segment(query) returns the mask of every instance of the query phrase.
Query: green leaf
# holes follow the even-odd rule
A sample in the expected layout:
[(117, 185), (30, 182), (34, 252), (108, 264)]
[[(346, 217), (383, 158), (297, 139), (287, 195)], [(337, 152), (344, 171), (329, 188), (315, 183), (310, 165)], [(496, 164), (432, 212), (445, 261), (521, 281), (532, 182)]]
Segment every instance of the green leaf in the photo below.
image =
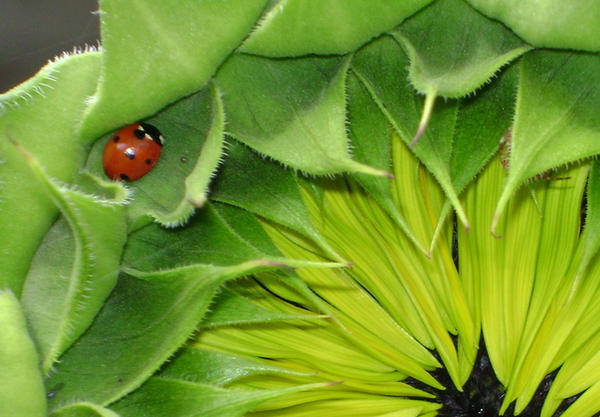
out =
[(452, 157), (450, 163), (450, 171), (453, 185), (460, 194), (468, 184), (472, 182), (477, 174), (484, 168), (491, 158), (498, 150), (500, 140), (512, 124), (514, 115), (515, 95), (518, 77), (518, 67), (510, 66), (500, 73), (493, 82), (481, 88), (475, 96), (465, 98), (461, 101), (455, 129), (452, 147)]
[(328, 254), (337, 260), (342, 260), (330, 247), (312, 223), (296, 181), (291, 171), (283, 169), (275, 163), (267, 160), (252, 152), (247, 148), (237, 143), (232, 143), (228, 149), (228, 157), (213, 185), (211, 195), (212, 199), (239, 207), (287, 227), (309, 238), (318, 245)]
[(219, 352), (193, 347), (182, 349), (174, 360), (169, 363), (159, 372), (158, 376), (165, 378), (179, 379), (197, 383), (206, 384), (216, 387), (225, 387), (239, 379), (251, 376), (268, 374), (279, 375), (304, 375), (303, 373), (297, 372), (284, 368), (261, 363), (240, 357)]
[(215, 298), (212, 309), (204, 318), (199, 326), (202, 328), (238, 325), (263, 324), (294, 320), (306, 320), (324, 318), (314, 314), (293, 314), (269, 310), (253, 302), (246, 297), (231, 289), (223, 289)]
[[(149, 216), (161, 224), (168, 226), (176, 226), (186, 221), (193, 213), (196, 208), (204, 204), (209, 183), (220, 161), (224, 142), (224, 116), (219, 90), (212, 84), (200, 91), (169, 106), (153, 117), (144, 121), (157, 127), (163, 135), (165, 141), (159, 161), (152, 171), (140, 179), (127, 184), (133, 195), (131, 203), (128, 207), (128, 215), (135, 228), (140, 226), (135, 221), (143, 222), (143, 216)], [(109, 134), (96, 142), (90, 154), (87, 166), (91, 173), (103, 178), (102, 153), (107, 141), (113, 134)]]
[[(510, 127), (514, 116), (515, 93), (517, 84), (517, 66), (510, 66), (499, 74), (498, 79), (482, 88), (476, 96), (465, 98), (461, 101), (455, 128), (450, 165), (450, 173), (453, 185), (459, 194), (474, 180), (476, 176), (485, 166), (493, 155), (498, 151), (500, 140)], [(438, 236), (441, 232), (450, 211), (450, 203), (448, 200), (444, 205), (430, 247), (430, 253), (434, 250)]]
[(224, 281), (265, 269), (264, 261), (249, 261), (240, 264), (225, 267), (198, 264), (157, 272), (143, 272), (130, 270), (132, 275), (122, 275), (116, 287), (91, 327), (63, 357), (56, 367), (56, 372), (49, 377), (47, 386), (63, 385), (50, 402), (54, 406), (78, 399), (105, 405), (114, 402), (140, 385), (189, 337), (207, 310), (216, 291)]
[(230, 390), (192, 382), (153, 377), (140, 389), (113, 405), (115, 409), (122, 417), (155, 416), (192, 417), (196, 416), (211, 417), (229, 417), (242, 416), (262, 402), (296, 392), (320, 386), (324, 384), (315, 384), (272, 390)]
[[(22, 300), (24, 310), (40, 350), (43, 372), (47, 373), (56, 360), (89, 326), (116, 282), (121, 252), (126, 239), (125, 222), (122, 206), (126, 201), (126, 193), (116, 194), (113, 199), (105, 199), (57, 184), (56, 180), (49, 178), (37, 161), (23, 150), (37, 180), (64, 217), (56, 223), (47, 234), (33, 260), (23, 288)], [(108, 189), (115, 190), (114, 186), (108, 184)]]
[[(353, 153), (357, 161), (388, 171), (391, 169), (391, 137), (392, 133), (385, 115), (381, 112), (365, 87), (354, 74), (349, 74), (347, 88), (348, 96), (348, 105), (349, 133), (353, 146)], [(374, 197), (407, 236), (423, 253), (427, 252), (414, 236), (396, 205), (393, 198), (389, 178), (376, 177), (364, 174), (355, 174), (354, 176), (360, 185)]]
[(62, 408), (55, 410), (49, 417), (119, 417), (119, 415), (113, 411), (95, 404), (86, 402), (77, 402), (79, 403), (70, 404)]
[(0, 337), (0, 378), (3, 382), (0, 386), (0, 416), (5, 417), (23, 416), (34, 417), (41, 417), (46, 416), (46, 403), (45, 392), (42, 380), (42, 376), (38, 363), (38, 357), (35, 346), (28, 333), (26, 321), (18, 301), (10, 290), (2, 290), (0, 294), (0, 327), (2, 331)]
[[(237, 206), (219, 202), (213, 199), (210, 203), (213, 210), (228, 227), (231, 232), (235, 234), (246, 243), (260, 252), (270, 256), (282, 256), (280, 252), (271, 240), (258, 220), (251, 210), (241, 208)], [(220, 172), (231, 172), (224, 166)], [(219, 178), (224, 177), (219, 173)], [(296, 208), (301, 209), (302, 205)], [(285, 194), (283, 192), (278, 195)]]
[(217, 83), (222, 90), (227, 117), (227, 131), (235, 138), (260, 152), (293, 168), (315, 174), (327, 174), (348, 171), (355, 171), (384, 175), (381, 171), (358, 163), (350, 158), (345, 126), (345, 78), (349, 60), (341, 57), (318, 58), (313, 57), (291, 60), (274, 60), (241, 54), (236, 55), (226, 62), (217, 75)]
[(458, 98), (471, 93), (480, 87), (487, 81), (504, 65), (531, 48), (500, 23), (489, 20), (473, 9), (462, 0), (439, 0), (404, 22), (394, 34), (403, 45), (410, 59), (409, 79), (420, 93)]
[(235, 265), (246, 261), (250, 259), (261, 258), (265, 255), (247, 243), (228, 227), (211, 205), (206, 205), (192, 218), (184, 228), (172, 230), (163, 228), (155, 224), (149, 225), (132, 234), (128, 240), (122, 263), (124, 267), (147, 272), (181, 267), (192, 264)]
[[(230, 230), (252, 247), (271, 257), (282, 257), (281, 253), (271, 240), (255, 216), (247, 211), (231, 205), (212, 202), (211, 206)], [(307, 302), (319, 311), (330, 316), (337, 322), (335, 315), (331, 311), (330, 306), (314, 293), (300, 277), (291, 269), (281, 269), (269, 273), (270, 277), (264, 280), (265, 274), (261, 274), (261, 283), (269, 288), (276, 294), (287, 299), (292, 299), (302, 304)], [(290, 262), (289, 258), (285, 262)]]
[[(386, 36), (371, 43), (357, 52), (352, 60), (352, 69), (370, 93), (393, 127), (405, 143), (409, 144), (417, 130), (423, 105), (423, 99), (416, 95), (412, 87), (402, 80), (407, 80), (408, 58), (393, 38)], [(433, 112), (429, 126), (423, 133), (420, 141), (413, 149), (414, 153), (434, 176), (452, 203), (461, 221), (468, 227), (466, 215), (458, 199), (457, 193), (452, 184), (450, 173), (450, 164), (454, 127), (458, 106), (456, 100), (437, 104)]]
[(304, 261), (294, 261), (279, 257), (269, 257), (250, 245), (227, 224), (211, 206), (207, 205), (182, 229), (165, 229), (156, 224), (149, 225), (130, 235), (123, 256), (123, 272), (116, 287), (91, 327), (62, 357), (48, 383), (49, 387), (64, 384), (51, 401), (56, 405), (76, 399), (105, 405), (117, 400), (140, 385), (188, 338), (207, 311), (216, 292), (223, 282), (260, 271), (286, 266), (285, 262), (301, 266), (308, 265), (331, 267), (341, 265)]
[(31, 260), (42, 238), (57, 217), (58, 210), (35, 179), (25, 161), (8, 139), (11, 138), (30, 150), (46, 169), (49, 175), (60, 181), (70, 181), (83, 163), (85, 149), (81, 147), (75, 131), (85, 106), (85, 100), (94, 90), (99, 72), (101, 54), (93, 52), (63, 58), (47, 65), (33, 78), (0, 96), (0, 175), (0, 228), (2, 235), (0, 242), (0, 268), (3, 272), (0, 282), (0, 287), (12, 289), (16, 294), (20, 294), (23, 280), (29, 268)]
[(195, 1), (174, 1), (152, 0), (143, 2), (114, 0), (104, 0), (100, 2), (102, 26), (103, 64), (100, 82), (92, 103), (86, 111), (80, 133), (87, 142), (112, 129), (149, 116), (174, 101), (203, 87), (219, 66), (244, 38), (255, 23), (267, 2), (263, 0), (240, 0), (225, 2), (219, 0)]
[(536, 0), (467, 0), (475, 7), (493, 19), (498, 19), (509, 27), (517, 34), (536, 47), (544, 47), (600, 51), (600, 4), (594, 0), (581, 0), (567, 4), (561, 0), (546, 0), (542, 3)]
[(527, 54), (522, 62), (515, 121), (512, 138), (509, 175), (494, 216), (492, 227), (493, 231), (509, 198), (521, 184), (530, 178), (552, 168), (600, 153), (600, 115), (596, 110), (600, 105), (600, 56), (584, 53), (562, 52), (539, 50)]
[(242, 46), (242, 51), (254, 54), (277, 57), (285, 57), (312, 54), (343, 54), (353, 51), (371, 38), (391, 29), (418, 10), (428, 4), (432, 0), (412, 0), (397, 2), (382, 0), (367, 1), (361, 0), (327, 0), (315, 1), (294, 0), (290, 1), (276, 1), (262, 18), (258, 26)]

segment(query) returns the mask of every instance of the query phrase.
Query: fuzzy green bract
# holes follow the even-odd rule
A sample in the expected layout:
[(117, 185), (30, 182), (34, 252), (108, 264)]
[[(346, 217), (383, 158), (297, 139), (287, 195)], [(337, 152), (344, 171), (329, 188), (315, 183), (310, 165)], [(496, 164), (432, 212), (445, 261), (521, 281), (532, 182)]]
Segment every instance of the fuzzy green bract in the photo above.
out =
[(549, 0), (542, 2), (531, 0), (508, 0), (467, 0), (474, 6), (490, 17), (499, 20), (512, 29), (525, 40), (538, 47), (543, 47), (573, 49), (596, 51), (600, 51), (600, 28), (597, 23), (600, 19), (600, 5), (593, 0), (585, 0), (571, 3), (565, 8), (565, 3), (560, 0)]
[[(463, 415), (475, 409), (496, 415), (591, 417), (600, 412), (600, 280), (600, 169), (596, 159), (600, 151), (600, 7), (596, 1), (392, 0), (166, 0), (100, 0), (102, 47), (77, 50), (47, 64), (33, 77), (0, 97), (0, 416), (109, 417), (149, 415), (259, 417), (338, 416), (369, 417)], [(140, 180), (128, 183), (106, 179), (101, 162), (104, 146), (121, 126), (142, 121), (155, 125), (167, 139), (156, 167)]]
[(211, 0), (199, 2), (189, 1), (180, 2), (155, 0), (149, 2), (102, 0), (100, 6), (102, 41), (103, 47), (102, 72), (92, 104), (86, 109), (80, 135), (89, 141), (110, 130), (152, 114), (177, 99), (194, 92), (204, 86), (222, 62), (239, 44), (251, 29), (266, 3), (266, 0), (244, 0), (233, 2)]
[(2, 233), (0, 262), (3, 270), (2, 285), (19, 294), (33, 255), (39, 242), (57, 216), (58, 210), (30, 171), (21, 155), (11, 143), (11, 139), (23, 145), (46, 167), (48, 174), (60, 181), (70, 182), (80, 167), (86, 152), (77, 136), (77, 130), (85, 105), (85, 100), (94, 90), (98, 78), (101, 55), (94, 52), (60, 59), (45, 66), (36, 76), (0, 97), (0, 142), (1, 150), (0, 163), (2, 214), (0, 218), (0, 229)]

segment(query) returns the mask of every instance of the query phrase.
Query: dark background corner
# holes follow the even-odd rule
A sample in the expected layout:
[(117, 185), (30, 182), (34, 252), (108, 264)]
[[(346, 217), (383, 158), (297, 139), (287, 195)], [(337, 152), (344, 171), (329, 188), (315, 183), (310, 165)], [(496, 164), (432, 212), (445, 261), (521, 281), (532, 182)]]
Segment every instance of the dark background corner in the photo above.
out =
[(72, 51), (74, 47), (83, 47), (87, 45), (97, 45), (99, 37), (99, 17), (95, 12), (98, 8), (98, 0), (0, 0), (0, 94), (28, 79), (50, 60), (65, 51)]

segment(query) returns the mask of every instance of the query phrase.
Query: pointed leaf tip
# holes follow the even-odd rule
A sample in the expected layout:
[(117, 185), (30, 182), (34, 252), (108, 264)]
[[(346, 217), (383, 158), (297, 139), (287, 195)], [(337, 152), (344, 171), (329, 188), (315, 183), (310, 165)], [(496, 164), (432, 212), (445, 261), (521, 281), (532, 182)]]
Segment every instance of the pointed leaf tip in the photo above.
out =
[(196, 208), (200, 208), (204, 206), (204, 205), (207, 201), (207, 199), (205, 196), (201, 196), (200, 198), (193, 200), (195, 199), (189, 199), (188, 202), (191, 205)]
[(437, 96), (435, 91), (433, 90), (427, 93), (425, 98), (424, 105), (422, 113), (417, 132), (416, 133), (410, 144), (410, 148), (413, 149), (416, 145), (423, 134), (427, 128), (433, 111), (435, 100)]
[(263, 260), (256, 260), (258, 261), (254, 261), (259, 265), (281, 267), (288, 269), (294, 269), (296, 268), (292, 266), (282, 262), (277, 261)]

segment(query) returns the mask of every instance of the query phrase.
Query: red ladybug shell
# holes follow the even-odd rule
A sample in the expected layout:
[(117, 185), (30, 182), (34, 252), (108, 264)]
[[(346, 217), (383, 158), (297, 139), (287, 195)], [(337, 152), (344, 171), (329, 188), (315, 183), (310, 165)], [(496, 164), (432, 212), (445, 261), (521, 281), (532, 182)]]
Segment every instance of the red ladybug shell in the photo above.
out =
[(135, 123), (127, 126), (118, 131), (110, 139), (106, 145), (103, 154), (103, 165), (106, 175), (113, 180), (117, 180), (132, 181), (140, 178), (149, 172), (157, 162), (160, 156), (162, 147), (164, 140), (159, 130), (152, 125), (144, 123)]

